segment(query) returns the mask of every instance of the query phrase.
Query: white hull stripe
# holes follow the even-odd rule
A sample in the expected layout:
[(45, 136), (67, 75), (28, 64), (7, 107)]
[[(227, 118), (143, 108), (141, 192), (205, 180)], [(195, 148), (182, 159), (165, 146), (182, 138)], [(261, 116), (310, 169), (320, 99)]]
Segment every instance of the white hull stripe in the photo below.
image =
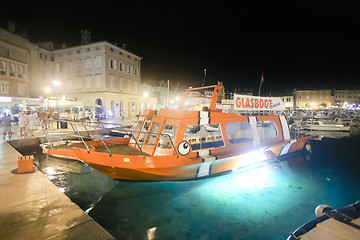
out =
[(280, 155), (283, 155), (288, 153), (290, 148), (291, 147), (294, 142), (295, 144), (295, 141), (293, 141), (284, 146), (282, 150), (281, 151)]
[(285, 116), (279, 116), (279, 117), (281, 123), (283, 134), (284, 141), (285, 140), (290, 140), (290, 136), (289, 127), (286, 119)]
[(198, 170), (197, 178), (198, 177), (202, 177), (210, 175), (210, 169), (213, 162), (214, 161), (208, 161), (210, 162), (205, 162), (201, 164)]

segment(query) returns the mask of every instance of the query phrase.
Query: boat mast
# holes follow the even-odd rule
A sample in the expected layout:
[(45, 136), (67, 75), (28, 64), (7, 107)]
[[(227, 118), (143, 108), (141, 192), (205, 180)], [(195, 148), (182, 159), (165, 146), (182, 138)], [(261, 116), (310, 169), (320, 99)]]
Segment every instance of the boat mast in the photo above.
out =
[(262, 75), (261, 76), (259, 89), (258, 94), (258, 96), (260, 96), (262, 83), (264, 82), (264, 71), (262, 71)]
[(205, 82), (206, 76), (206, 67), (204, 70), (204, 76), (202, 84), (202, 88), (203, 87)]

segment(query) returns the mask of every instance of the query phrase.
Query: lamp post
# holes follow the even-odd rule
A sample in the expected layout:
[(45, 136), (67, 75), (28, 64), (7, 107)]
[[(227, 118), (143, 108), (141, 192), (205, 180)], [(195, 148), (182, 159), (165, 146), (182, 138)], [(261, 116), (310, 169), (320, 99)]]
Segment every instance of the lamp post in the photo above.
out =
[(52, 81), (52, 83), (54, 86), (56, 93), (56, 97), (55, 95), (56, 99), (56, 110), (59, 114), (58, 103), (58, 97), (57, 90), (58, 86), (62, 83), (59, 81), (56, 80)]
[(46, 89), (44, 89), (47, 95), (47, 101), (48, 103), (47, 106), (48, 104), (47, 108), (49, 108), (49, 93), (51, 92), (51, 88), (47, 87), (44, 88)]
[[(57, 91), (59, 84), (60, 86), (61, 82), (57, 80), (53, 80), (55, 81), (52, 81), (52, 83), (55, 89), (56, 95), (55, 93), (56, 101), (56, 111), (58, 115), (58, 118), (60, 118), (60, 114), (58, 104), (58, 89)], [(57, 129), (59, 129), (59, 119), (57, 122)]]

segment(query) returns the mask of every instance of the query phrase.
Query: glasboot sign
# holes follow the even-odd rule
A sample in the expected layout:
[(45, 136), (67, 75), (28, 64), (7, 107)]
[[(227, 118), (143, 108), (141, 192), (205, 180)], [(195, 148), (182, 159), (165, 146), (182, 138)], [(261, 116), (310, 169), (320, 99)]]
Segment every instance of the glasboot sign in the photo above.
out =
[(267, 111), (274, 110), (284, 110), (284, 106), (283, 106), (281, 98), (261, 97), (252, 96), (244, 95), (234, 95), (234, 110), (269, 110)]

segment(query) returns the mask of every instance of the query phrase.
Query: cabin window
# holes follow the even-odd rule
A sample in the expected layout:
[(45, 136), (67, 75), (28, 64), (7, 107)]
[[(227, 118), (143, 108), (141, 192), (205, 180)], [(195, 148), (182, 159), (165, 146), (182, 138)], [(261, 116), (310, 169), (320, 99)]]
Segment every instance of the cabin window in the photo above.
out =
[(174, 138), (174, 137), (176, 133), (177, 127), (178, 126), (174, 125), (165, 124), (162, 131), (158, 145), (159, 147), (166, 148), (172, 148), (173, 145), (172, 145)]
[(226, 130), (227, 136), (230, 142), (230, 143), (235, 144), (248, 142), (252, 142), (254, 138), (254, 133), (251, 126), (249, 122), (233, 122), (228, 124), (227, 123)]
[(188, 125), (185, 131), (185, 135), (184, 136), (185, 140), (189, 142), (192, 148), (192, 150), (197, 150), (209, 148), (215, 148), (224, 146), (224, 143), (220, 124), (203, 124), (201, 125)]
[(278, 136), (278, 132), (277, 127), (275, 122), (271, 121), (259, 121), (261, 122), (257, 122), (256, 126), (257, 132), (261, 141), (266, 140), (273, 139), (277, 137)]
[(154, 144), (156, 138), (158, 134), (159, 129), (161, 124), (156, 122), (154, 122), (152, 127), (150, 136), (149, 137), (148, 144)]

